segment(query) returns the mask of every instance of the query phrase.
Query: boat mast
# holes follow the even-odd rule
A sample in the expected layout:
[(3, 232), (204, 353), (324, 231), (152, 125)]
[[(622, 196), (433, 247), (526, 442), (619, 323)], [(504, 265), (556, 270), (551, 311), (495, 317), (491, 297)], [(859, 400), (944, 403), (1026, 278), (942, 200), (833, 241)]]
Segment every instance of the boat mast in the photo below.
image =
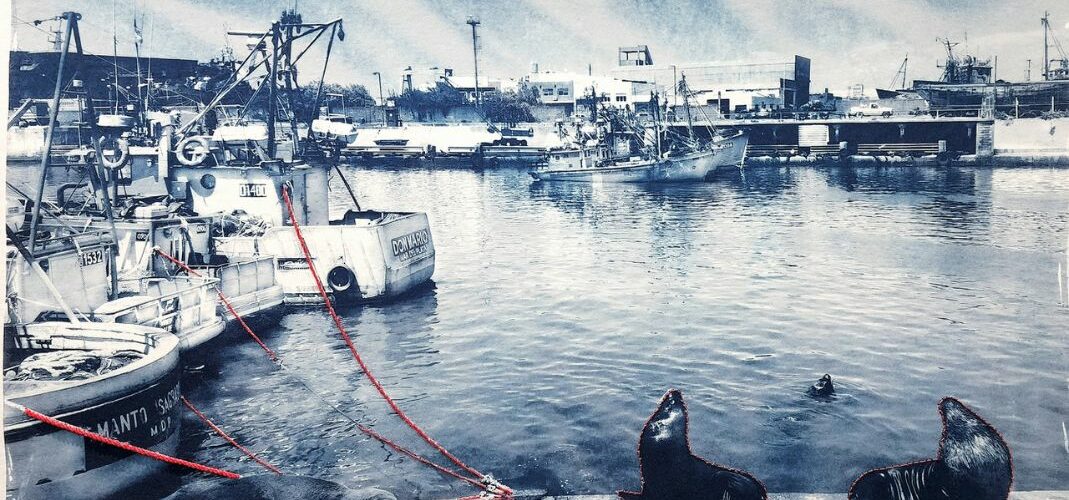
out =
[(681, 79), (676, 93), (682, 92), (684, 99), (684, 108), (687, 121), (688, 135), (692, 145), (695, 143), (695, 138), (693, 128), (693, 120), (690, 105), (690, 97), (689, 88), (686, 82), (686, 78), (685, 73), (681, 73)]
[(48, 126), (45, 136), (44, 152), (41, 163), (41, 172), (33, 209), (28, 246), (32, 250), (36, 241), (38, 221), (40, 217), (42, 203), (54, 133), (64, 81), (63, 75), (74, 27), (80, 14), (72, 12), (65, 12), (58, 18), (66, 20), (55, 85), (49, 116)]
[(147, 96), (143, 94), (142, 87), (142, 79), (140, 57), (140, 49), (142, 41), (143, 20), (139, 28), (137, 21), (136, 12), (133, 20), (134, 32), (135, 59), (137, 75), (138, 103), (138, 118), (137, 122), (140, 127), (143, 123), (144, 114), (147, 110)]
[[(104, 136), (99, 133), (97, 118), (92, 95), (92, 85), (86, 85), (84, 95), (90, 128), (90, 136), (95, 154), (95, 159), (92, 164), (87, 166), (90, 179), (101, 202), (109, 225), (112, 238), (112, 248), (110, 254), (110, 265), (111, 271), (109, 275), (110, 281), (109, 300), (118, 298), (118, 246), (119, 240), (114, 218), (114, 211), (110, 196), (107, 189), (107, 174), (101, 161), (103, 157), (101, 144)], [(79, 29), (76, 23), (72, 31), (77, 53), (80, 61), (85, 57)], [(117, 199), (118, 199), (117, 173), (111, 175)]]
[[(28, 252), (32, 253), (36, 243), (46, 181), (54, 133), (64, 82), (63, 76), (71, 41), (73, 38), (80, 63), (84, 55), (78, 27), (79, 13), (65, 12), (56, 19), (66, 19), (66, 28), (64, 33), (62, 49), (57, 70), (56, 84), (50, 110), (49, 124), (46, 133), (44, 151), (41, 164), (41, 173), (33, 209), (28, 245)], [(109, 297), (114, 298), (118, 295), (117, 271), (117, 250), (118, 241), (111, 202), (104, 180), (104, 176), (100, 170), (102, 154), (97, 128), (97, 120), (93, 101), (90, 94), (91, 84), (85, 87), (86, 106), (90, 125), (90, 140), (95, 151), (95, 161), (87, 169), (97, 195), (100, 199), (109, 222), (113, 238), (111, 257), (111, 286)], [(71, 80), (77, 74), (73, 71)]]
[(269, 158), (274, 159), (276, 154), (275, 133), (275, 125), (277, 109), (276, 84), (277, 74), (277, 68), (279, 60), (279, 22), (273, 22), (271, 30), (272, 50), (270, 68), (268, 76), (268, 101), (268, 115), (267, 119), (268, 129), (268, 149), (267, 153)]
[(654, 91), (651, 91), (651, 103), (653, 106), (653, 114), (657, 160), (660, 160), (662, 153), (661, 124), (660, 125), (661, 116), (660, 103), (658, 94)]
[(1049, 12), (1045, 11), (1044, 16), (1041, 20), (1042, 26), (1043, 26), (1044, 42), (1043, 76), (1044, 80), (1049, 80), (1049, 53), (1048, 55), (1049, 47), (1048, 35), (1049, 29)]

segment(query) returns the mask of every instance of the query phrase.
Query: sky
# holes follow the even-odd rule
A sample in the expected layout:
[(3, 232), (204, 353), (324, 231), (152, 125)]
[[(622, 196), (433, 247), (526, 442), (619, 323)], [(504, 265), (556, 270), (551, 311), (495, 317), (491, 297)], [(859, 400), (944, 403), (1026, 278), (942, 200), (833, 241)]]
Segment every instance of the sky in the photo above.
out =
[[(885, 1), (657, 0), (515, 0), (511, 1), (433, 0), (215, 0), (13, 0), (10, 40), (23, 50), (48, 50), (47, 35), (24, 21), (53, 17), (66, 10), (81, 12), (83, 39), (88, 52), (111, 54), (113, 32), (118, 42), (120, 55), (133, 55), (133, 16), (144, 16), (144, 51), (153, 56), (210, 59), (226, 45), (225, 30), (263, 30), (285, 9), (296, 5), (307, 23), (344, 18), (345, 41), (336, 44), (325, 79), (329, 82), (362, 84), (377, 93), (376, 71), (381, 71), (386, 95), (399, 87), (401, 70), (406, 67), (452, 67), (458, 75), (471, 74), (473, 65), (471, 28), (464, 22), (470, 14), (479, 18), (479, 71), (493, 78), (518, 78), (529, 72), (533, 62), (543, 70), (585, 72), (589, 63), (595, 74), (606, 74), (616, 63), (618, 46), (648, 44), (656, 64), (707, 62), (785, 62), (795, 54), (812, 58), (812, 89), (845, 93), (851, 85), (861, 83), (869, 94), (889, 84), (908, 54), (908, 79), (937, 79), (942, 72), (935, 64), (946, 56), (938, 37), (947, 37), (961, 44), (955, 50), (997, 60), (997, 78), (1024, 81), (1027, 58), (1032, 60), (1032, 79), (1040, 79), (1043, 45), (1040, 17), (1049, 10), (1053, 31), (1069, 51), (1069, 1), (994, 0), (954, 1), (918, 0)], [(303, 75), (318, 77), (325, 45), (308, 56)], [(244, 38), (230, 38), (236, 54), (244, 55)]]

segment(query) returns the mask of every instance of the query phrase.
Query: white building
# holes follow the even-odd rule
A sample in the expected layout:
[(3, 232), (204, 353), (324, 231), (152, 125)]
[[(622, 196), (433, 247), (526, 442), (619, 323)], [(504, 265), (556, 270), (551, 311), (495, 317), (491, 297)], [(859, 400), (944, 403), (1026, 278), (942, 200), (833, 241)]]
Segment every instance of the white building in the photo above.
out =
[[(808, 102), (810, 86), (810, 59), (796, 55), (789, 61), (760, 63), (738, 63), (714, 62), (661, 65), (645, 64), (639, 65), (625, 64), (621, 55), (621, 65), (612, 69), (610, 73), (615, 78), (636, 81), (647, 81), (669, 90), (671, 95), (676, 84), (685, 76), (690, 90), (698, 94), (692, 104), (717, 106), (724, 113), (754, 109), (796, 109)], [(677, 98), (673, 96), (669, 99), (674, 105), (682, 104), (681, 97)], [(631, 48), (621, 48), (621, 53)]]
[(654, 86), (640, 83), (629, 82), (605, 76), (546, 71), (528, 74), (524, 79), (525, 83), (536, 90), (543, 104), (554, 106), (566, 106), (568, 114), (572, 112), (593, 92), (601, 102), (616, 107), (638, 110), (648, 106)]
[[(480, 75), (478, 82), (478, 92), (484, 96), (489, 92), (497, 91), (502, 92), (518, 90), (518, 82), (514, 80), (492, 78)], [(455, 89), (465, 94), (465, 95), (470, 102), (474, 102), (476, 89), (475, 80), (474, 76), (451, 76), (445, 80)]]

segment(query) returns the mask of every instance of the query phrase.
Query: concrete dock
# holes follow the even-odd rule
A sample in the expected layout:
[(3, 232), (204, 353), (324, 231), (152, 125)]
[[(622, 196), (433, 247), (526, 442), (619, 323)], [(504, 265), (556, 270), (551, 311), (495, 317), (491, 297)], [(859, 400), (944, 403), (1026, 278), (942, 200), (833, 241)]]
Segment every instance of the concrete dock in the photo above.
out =
[[(771, 493), (768, 500), (842, 500), (846, 498), (846, 493)], [(1069, 491), (1032, 491), (1028, 492), (1011, 492), (1009, 500), (1069, 500)], [(540, 497), (544, 500), (619, 500), (617, 495), (578, 495), (576, 496)]]

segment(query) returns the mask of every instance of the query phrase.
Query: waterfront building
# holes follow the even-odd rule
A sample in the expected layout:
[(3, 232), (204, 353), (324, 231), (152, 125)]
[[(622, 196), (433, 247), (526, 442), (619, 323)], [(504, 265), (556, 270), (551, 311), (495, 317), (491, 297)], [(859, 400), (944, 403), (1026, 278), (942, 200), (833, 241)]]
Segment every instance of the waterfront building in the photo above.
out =
[[(138, 96), (138, 85), (158, 87), (162, 85), (186, 83), (191, 80), (206, 78), (225, 73), (230, 67), (217, 61), (200, 65), (195, 59), (154, 58), (120, 56), (84, 54), (68, 54), (67, 64), (80, 68), (79, 73), (81, 79), (97, 99), (114, 98), (115, 92), (113, 88), (116, 78), (121, 89), (120, 94)], [(60, 52), (46, 52), (10, 51), (9, 108), (15, 108), (26, 99), (51, 99), (54, 89), (54, 78), (58, 68)]]
[[(810, 59), (797, 55), (787, 61), (731, 63), (727, 62), (704, 62), (669, 64), (653, 64), (653, 60), (645, 46), (620, 48), (619, 65), (610, 71), (610, 76), (620, 80), (636, 82), (648, 82), (658, 87), (670, 90), (675, 89), (679, 80), (685, 75), (689, 87), (699, 98), (698, 104), (714, 106), (724, 114), (754, 110), (796, 110), (807, 102), (810, 94)], [(670, 93), (669, 100), (673, 105), (681, 105), (681, 98)]]
[(571, 114), (587, 100), (592, 92), (597, 95), (598, 100), (606, 105), (643, 112), (650, 102), (651, 92), (657, 88), (653, 85), (626, 81), (608, 76), (562, 72), (544, 71), (542, 72), (533, 72), (524, 77), (525, 83), (536, 90), (542, 103), (547, 106), (563, 108), (565, 114)]
[(474, 76), (451, 76), (444, 79), (448, 84), (465, 95), (469, 102), (474, 103), (475, 101), (476, 87), (478, 91), (484, 98), (488, 93), (506, 91), (510, 90), (515, 91), (518, 87), (518, 82), (514, 80), (501, 79), (484, 76), (480, 76), (478, 80), (478, 86), (475, 85), (476, 82)]

